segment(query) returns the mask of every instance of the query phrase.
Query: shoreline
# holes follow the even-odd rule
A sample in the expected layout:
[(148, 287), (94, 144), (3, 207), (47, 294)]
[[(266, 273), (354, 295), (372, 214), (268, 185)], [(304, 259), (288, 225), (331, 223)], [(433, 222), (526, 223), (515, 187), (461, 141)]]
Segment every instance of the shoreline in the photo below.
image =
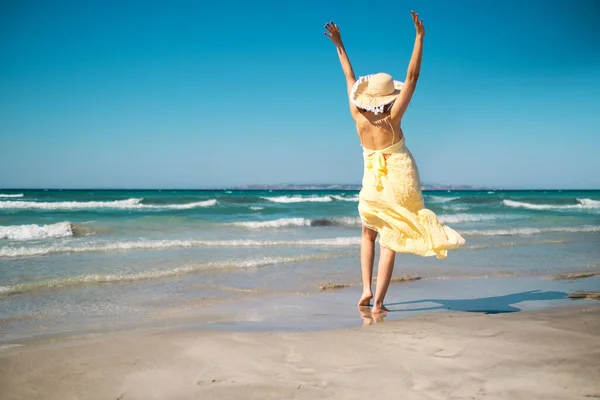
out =
[[(140, 316), (132, 319), (117, 314), (99, 319), (89, 316), (53, 324), (51, 318), (40, 319), (30, 316), (18, 316), (0, 321), (3, 333), (0, 348), (15, 345), (28, 345), (48, 341), (57, 341), (74, 336), (108, 333), (139, 329), (181, 329), (278, 332), (321, 331), (344, 329), (360, 326), (364, 323), (364, 312), (357, 309), (356, 304), (362, 290), (360, 284), (333, 285), (334, 289), (306, 292), (266, 292), (259, 290), (234, 290), (235, 295), (218, 298), (193, 297), (163, 307), (159, 306)], [(568, 298), (572, 294), (584, 292), (598, 292), (600, 288), (600, 276), (582, 274), (581, 279), (573, 279), (573, 275), (566, 275), (560, 279), (551, 279), (559, 276), (538, 275), (530, 276), (503, 276), (405, 280), (398, 276), (393, 280), (388, 293), (386, 305), (392, 310), (385, 317), (385, 321), (403, 320), (420, 315), (442, 312), (454, 312), (500, 314), (579, 306), (583, 303), (599, 303), (593, 300)]]
[(377, 323), (369, 327), (303, 332), (257, 332), (184, 328), (168, 329), (158, 327), (92, 335), (30, 346), (14, 347), (0, 351), (0, 385), (3, 399), (39, 398), (44, 399), (82, 398), (95, 399), (201, 398), (206, 399), (231, 398), (259, 399), (296, 398), (300, 399), (329, 398), (357, 399), (375, 395), (385, 398), (423, 398), (566, 399), (600, 396), (600, 383), (597, 379), (600, 368), (600, 308), (596, 303), (580, 301), (574, 306), (502, 314), (462, 313), (454, 311), (419, 314), (400, 320)]

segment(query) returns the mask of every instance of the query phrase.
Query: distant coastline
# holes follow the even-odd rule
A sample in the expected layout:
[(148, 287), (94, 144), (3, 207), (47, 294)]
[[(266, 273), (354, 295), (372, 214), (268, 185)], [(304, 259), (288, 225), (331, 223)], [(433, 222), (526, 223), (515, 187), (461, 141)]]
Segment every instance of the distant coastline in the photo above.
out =
[[(168, 187), (158, 188), (154, 187), (138, 188), (108, 187), (77, 187), (73, 188), (63, 187), (0, 187), (0, 192), (7, 194), (14, 192), (29, 191), (142, 191), (218, 191), (235, 190), (262, 191), (266, 190), (279, 191), (325, 191), (330, 190), (353, 191), (359, 191), (362, 185), (354, 184), (254, 184), (250, 185), (227, 186), (215, 187)], [(502, 187), (463, 185), (422, 184), (422, 189), (426, 191), (531, 191), (598, 191), (600, 188), (550, 188), (538, 187), (534, 188)]]
[[(261, 185), (255, 184), (253, 185), (245, 185), (232, 187), (233, 190), (360, 190), (363, 185), (349, 184), (293, 184)], [(422, 186), (422, 190), (494, 190), (493, 188), (487, 187), (480, 187), (468, 185), (441, 185), (427, 184)]]

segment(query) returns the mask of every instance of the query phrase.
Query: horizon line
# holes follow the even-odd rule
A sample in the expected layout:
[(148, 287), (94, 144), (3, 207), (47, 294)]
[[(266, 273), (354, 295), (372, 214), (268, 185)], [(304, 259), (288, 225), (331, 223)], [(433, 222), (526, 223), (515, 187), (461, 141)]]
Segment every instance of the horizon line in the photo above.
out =
[[(264, 185), (266, 188), (258, 188), (250, 186), (264, 186), (259, 184), (254, 185), (246, 185), (231, 187), (206, 187), (202, 188), (170, 187), (152, 187), (138, 188), (116, 187), (31, 187), (9, 188), (0, 188), (0, 191), (47, 190), (57, 191), (58, 190), (99, 190), (142, 191), (167, 190), (186, 191), (212, 191), (229, 190), (250, 191), (273, 190), (278, 191), (293, 190), (332, 190), (323, 186), (354, 186), (359, 187), (362, 185), (352, 184), (317, 184), (313, 185), (307, 184), (286, 184)], [(593, 191), (600, 190), (600, 187), (596, 188), (554, 188), (508, 187), (482, 187), (467, 185), (423, 185), (422, 190), (436, 191), (461, 190), (468, 191), (491, 190), (501, 191), (504, 190), (516, 191), (521, 190), (544, 191)], [(268, 186), (300, 186), (297, 188), (284, 188), (282, 187), (269, 189)], [(355, 191), (361, 189), (346, 189), (342, 188), (333, 190), (342, 190)], [(457, 189), (444, 188), (443, 187), (457, 186)], [(427, 186), (434, 186), (439, 188), (427, 188)], [(302, 186), (307, 187), (303, 189)]]

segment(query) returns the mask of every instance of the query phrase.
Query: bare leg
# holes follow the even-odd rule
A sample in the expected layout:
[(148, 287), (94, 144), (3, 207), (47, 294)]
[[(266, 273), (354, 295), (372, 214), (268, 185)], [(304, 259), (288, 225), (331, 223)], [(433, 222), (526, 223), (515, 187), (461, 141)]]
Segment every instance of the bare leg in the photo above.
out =
[(378, 267), (377, 280), (376, 294), (372, 311), (373, 314), (382, 312), (388, 310), (383, 304), (390, 282), (394, 266), (395, 258), (395, 252), (385, 247), (381, 246), (380, 249), (380, 255)]
[(363, 293), (358, 303), (359, 306), (369, 306), (373, 296), (371, 287), (372, 281), (374, 259), (375, 247), (375, 240), (377, 236), (377, 232), (363, 226), (362, 230), (361, 251), (361, 267), (362, 273)]

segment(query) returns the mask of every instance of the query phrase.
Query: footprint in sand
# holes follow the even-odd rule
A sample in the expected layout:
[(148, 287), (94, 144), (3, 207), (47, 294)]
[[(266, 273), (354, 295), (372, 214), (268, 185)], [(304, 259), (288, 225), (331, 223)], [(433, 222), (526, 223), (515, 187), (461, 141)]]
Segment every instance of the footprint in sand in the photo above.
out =
[(217, 379), (214, 379), (210, 380), (206, 380), (208, 381), (200, 380), (195, 383), (199, 386), (203, 386), (207, 385), (216, 384), (223, 382), (224, 380)]
[(463, 349), (456, 347), (448, 347), (450, 348), (440, 349), (432, 353), (434, 357), (447, 358), (453, 358), (459, 356), (462, 352)]

